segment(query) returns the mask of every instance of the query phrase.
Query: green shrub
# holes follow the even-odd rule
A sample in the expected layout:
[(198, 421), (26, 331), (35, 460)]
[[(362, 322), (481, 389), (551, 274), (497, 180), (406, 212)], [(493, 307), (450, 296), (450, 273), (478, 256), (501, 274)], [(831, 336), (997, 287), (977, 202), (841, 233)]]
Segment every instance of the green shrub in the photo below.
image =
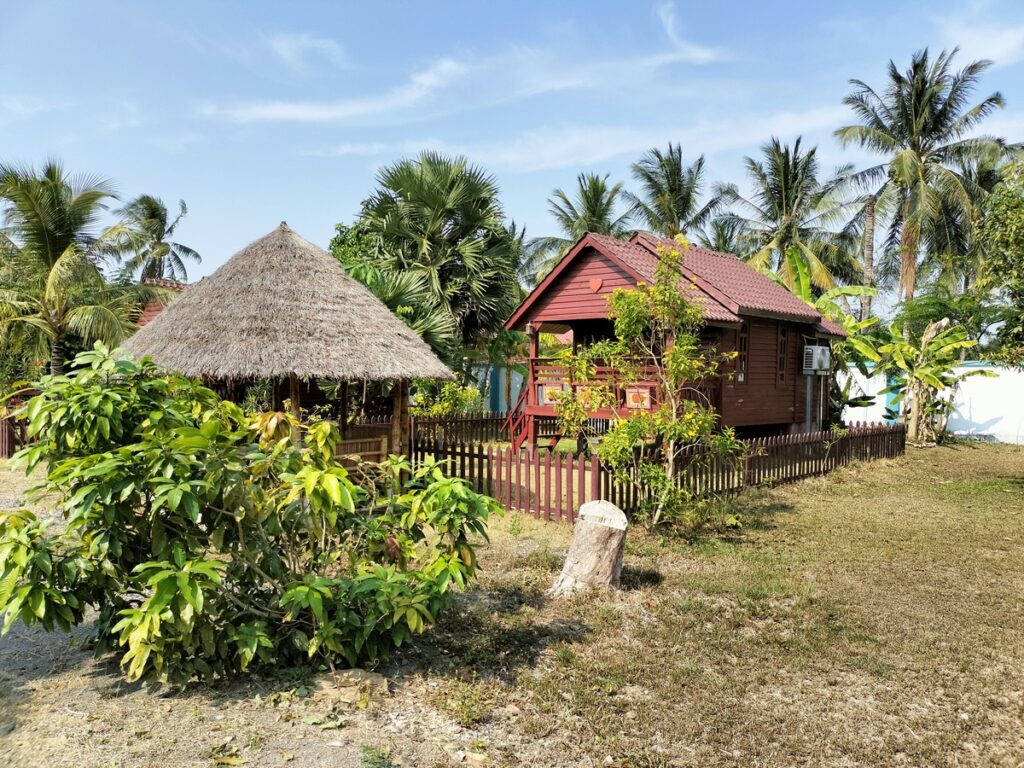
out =
[(434, 622), (451, 590), (475, 576), (476, 562), (470, 535), (486, 536), (485, 522), (497, 505), (431, 464), (413, 471), (404, 459), (393, 457), (358, 487), (334, 458), (338, 429), (326, 420), (307, 427), (302, 447), (292, 443), (286, 426), (250, 414), (193, 381), (161, 372), (150, 362), (137, 363), (115, 357), (99, 347), (78, 357), (79, 371), (70, 376), (44, 377), (24, 413), (36, 442), (18, 453), (15, 461), (30, 471), (45, 464), (46, 477), (36, 493), (57, 495), (65, 525), (56, 533), (29, 511), (0, 514), (0, 608), (6, 633), (17, 619), (52, 630), (82, 623), (90, 607), (97, 609), (97, 651), (118, 650), (127, 678), (177, 683), (232, 674), (256, 666), (340, 661), (352, 665), (381, 657)]
[(415, 416), (434, 418), (480, 412), (484, 410), (483, 394), (473, 386), (463, 386), (449, 382), (445, 382), (437, 393), (432, 393), (428, 390), (421, 391), (416, 397), (413, 405), (410, 410)]

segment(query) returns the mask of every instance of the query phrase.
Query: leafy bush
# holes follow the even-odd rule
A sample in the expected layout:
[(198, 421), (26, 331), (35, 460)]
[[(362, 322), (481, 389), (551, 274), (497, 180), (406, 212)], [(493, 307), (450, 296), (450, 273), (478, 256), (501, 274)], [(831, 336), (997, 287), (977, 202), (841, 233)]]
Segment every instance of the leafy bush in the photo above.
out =
[(430, 464), (413, 471), (404, 459), (393, 457), (357, 486), (334, 457), (339, 430), (326, 420), (309, 426), (299, 447), (277, 429), (191, 380), (159, 372), (152, 363), (118, 359), (100, 346), (78, 357), (79, 371), (69, 376), (44, 377), (24, 412), (36, 441), (14, 459), (29, 471), (46, 464), (46, 477), (35, 493), (57, 495), (65, 524), (57, 533), (28, 510), (0, 515), (0, 607), (6, 632), (16, 620), (66, 630), (84, 620), (90, 607), (97, 609), (97, 652), (118, 649), (127, 678), (177, 683), (232, 674), (256, 666), (341, 661), (351, 665), (381, 657), (435, 620), (451, 591), (473, 577), (477, 566), (470, 535), (486, 536), (485, 522), (497, 504)]
[(475, 386), (463, 386), (450, 382), (445, 382), (440, 390), (435, 393), (423, 390), (417, 395), (416, 400), (410, 410), (414, 415), (423, 417), (434, 418), (480, 412), (484, 410), (483, 395)]

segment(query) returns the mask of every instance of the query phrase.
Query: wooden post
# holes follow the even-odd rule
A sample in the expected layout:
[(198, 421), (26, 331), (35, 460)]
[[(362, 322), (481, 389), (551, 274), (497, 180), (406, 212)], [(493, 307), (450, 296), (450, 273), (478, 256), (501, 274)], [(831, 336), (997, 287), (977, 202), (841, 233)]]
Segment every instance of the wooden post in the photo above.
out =
[(348, 432), (348, 421), (349, 399), (348, 393), (349, 385), (348, 380), (341, 382), (340, 403), (341, 416), (339, 422), (339, 428), (342, 440), (346, 439)]
[[(291, 372), (288, 377), (289, 379), (289, 410), (291, 414), (297, 422), (301, 421), (300, 396), (299, 380), (297, 374)], [(292, 440), (296, 445), (301, 446), (302, 442), (301, 431), (297, 423), (292, 426), (291, 432)]]
[(407, 383), (403, 380), (395, 380), (392, 388), (393, 401), (390, 451), (395, 454), (402, 455), (407, 453), (406, 444), (408, 435), (407, 414)]

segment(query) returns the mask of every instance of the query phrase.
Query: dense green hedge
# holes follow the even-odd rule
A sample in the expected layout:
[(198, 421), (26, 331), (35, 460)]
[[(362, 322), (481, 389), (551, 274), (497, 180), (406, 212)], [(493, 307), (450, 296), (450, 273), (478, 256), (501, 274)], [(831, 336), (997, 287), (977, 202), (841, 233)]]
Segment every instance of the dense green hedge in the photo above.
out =
[(175, 682), (233, 674), (253, 666), (334, 661), (352, 664), (381, 657), (435, 620), (451, 591), (473, 577), (476, 566), (471, 535), (486, 536), (485, 524), (496, 503), (431, 465), (414, 471), (397, 456), (360, 478), (358, 486), (334, 457), (338, 429), (326, 420), (306, 428), (302, 447), (292, 442), (286, 417), (248, 414), (193, 381), (161, 372), (151, 363), (119, 359), (100, 346), (78, 357), (76, 373), (41, 379), (40, 393), (26, 408), (30, 434), (39, 439), (14, 458), (26, 471), (45, 466), (45, 480), (35, 493), (56, 495), (65, 525), (54, 527), (27, 511), (0, 514), (0, 607), (6, 632), (16, 620), (66, 630), (84, 620), (90, 607), (99, 610), (96, 626), (98, 652), (117, 650), (128, 678)]

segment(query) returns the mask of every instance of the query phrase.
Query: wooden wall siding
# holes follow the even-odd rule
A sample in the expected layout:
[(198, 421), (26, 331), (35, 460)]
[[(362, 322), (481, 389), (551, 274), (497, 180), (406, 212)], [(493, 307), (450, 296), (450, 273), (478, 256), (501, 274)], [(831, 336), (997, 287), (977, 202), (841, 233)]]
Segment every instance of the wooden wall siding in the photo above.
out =
[[(607, 258), (593, 249), (588, 249), (555, 281), (533, 306), (524, 321), (545, 321), (554, 322), (571, 320), (604, 318), (608, 317), (607, 296), (616, 288), (630, 288), (635, 286), (635, 282), (629, 275)], [(601, 281), (598, 290), (594, 290), (591, 281)]]
[[(645, 490), (634, 483), (616, 481), (611, 471), (596, 456), (588, 457), (541, 448), (522, 448), (474, 443), (443, 443), (419, 440), (413, 447), (414, 464), (429, 458), (447, 462), (447, 473), (467, 480), (479, 491), (495, 498), (506, 509), (519, 510), (540, 519), (573, 523), (580, 504), (597, 499), (610, 500), (630, 515), (640, 508)], [(784, 483), (829, 472), (852, 462), (898, 457), (905, 452), (906, 425), (858, 424), (843, 432), (821, 432), (746, 440), (746, 455), (739, 459), (722, 460), (689, 448), (675, 481), (697, 495), (726, 494), (746, 488)]]
[[(787, 348), (787, 374), (785, 382), (780, 383), (777, 376), (778, 332), (779, 322), (770, 320), (748, 320), (749, 327), (748, 346), (748, 364), (746, 380), (743, 384), (731, 379), (723, 383), (722, 422), (730, 426), (746, 426), (795, 423), (803, 421), (803, 407), (802, 390), (796, 385), (803, 380), (798, 368), (802, 344), (801, 325), (788, 323), (789, 341)], [(723, 333), (723, 349), (730, 350), (735, 348), (735, 332)]]

